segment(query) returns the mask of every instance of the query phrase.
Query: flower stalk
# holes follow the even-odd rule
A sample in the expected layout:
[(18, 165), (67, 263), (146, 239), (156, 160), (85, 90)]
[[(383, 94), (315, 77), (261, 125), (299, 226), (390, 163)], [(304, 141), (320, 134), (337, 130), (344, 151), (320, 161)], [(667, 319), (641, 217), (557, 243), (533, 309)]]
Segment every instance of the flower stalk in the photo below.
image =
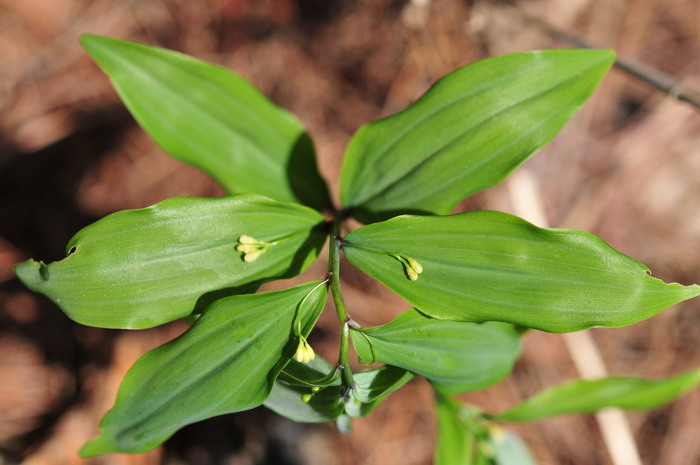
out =
[(340, 227), (343, 219), (341, 213), (339, 212), (335, 214), (330, 241), (328, 269), (328, 274), (330, 287), (338, 318), (341, 325), (340, 330), (340, 336), (338, 364), (341, 371), (343, 382), (347, 390), (345, 397), (355, 388), (355, 384), (349, 364), (349, 334), (350, 324), (353, 320), (349, 316), (348, 310), (343, 298), (340, 286), (340, 248), (341, 244), (340, 231)]

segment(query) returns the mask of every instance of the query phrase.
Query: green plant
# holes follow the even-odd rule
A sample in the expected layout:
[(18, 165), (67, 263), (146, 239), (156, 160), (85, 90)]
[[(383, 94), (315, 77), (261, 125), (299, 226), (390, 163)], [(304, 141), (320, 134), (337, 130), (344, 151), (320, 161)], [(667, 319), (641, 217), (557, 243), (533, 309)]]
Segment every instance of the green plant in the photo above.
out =
[[(115, 403), (101, 423), (102, 435), (82, 447), (84, 457), (115, 452), (139, 453), (156, 447), (184, 425), (217, 415), (264, 406), (299, 422), (336, 422), (341, 430), (349, 430), (350, 418), (367, 416), (385, 397), (419, 374), (435, 387), (439, 436), (436, 464), (523, 464), (533, 461), (522, 442), (496, 422), (528, 421), (552, 415), (594, 411), (606, 407), (651, 408), (670, 401), (700, 382), (700, 369), (656, 382), (624, 377), (577, 382), (551, 389), (497, 416), (458, 403), (451, 395), (489, 387), (509, 374), (520, 352), (520, 336), (529, 329), (560, 333), (600, 326), (619, 327), (650, 318), (672, 304), (700, 295), (700, 287), (665, 283), (650, 276), (646, 266), (618, 252), (593, 235), (580, 231), (538, 228), (517, 217), (489, 210), (448, 215), (464, 197), (497, 183), (551, 139), (587, 99), (614, 61), (614, 53), (604, 50), (555, 50), (507, 55), (472, 64), (443, 77), (422, 98), (397, 115), (363, 126), (350, 141), (342, 169), (340, 195), (344, 208), (336, 208), (317, 169), (313, 144), (299, 121), (273, 104), (243, 79), (222, 68), (174, 52), (112, 38), (85, 35), (81, 42), (112, 80), (121, 98), (141, 125), (166, 152), (213, 175), (232, 195), (213, 199), (175, 198), (147, 208), (114, 213), (78, 232), (68, 244), (66, 259), (47, 265), (30, 259), (16, 266), (16, 273), (29, 288), (48, 295), (70, 318), (85, 325), (129, 329), (148, 328), (189, 316), (194, 323), (183, 335), (141, 357), (125, 377)], [(385, 325), (363, 329), (351, 318), (340, 288), (340, 251), (354, 265), (416, 306)], [(341, 329), (337, 364), (316, 357), (307, 339), (324, 306), (330, 288)], [(322, 279), (281, 291), (254, 293), (262, 283), (298, 275), (316, 259), (329, 236), (328, 272)], [(352, 372), (348, 356), (351, 342), (363, 363), (384, 363), (380, 368)], [(341, 225), (350, 215), (367, 225), (341, 237)]]

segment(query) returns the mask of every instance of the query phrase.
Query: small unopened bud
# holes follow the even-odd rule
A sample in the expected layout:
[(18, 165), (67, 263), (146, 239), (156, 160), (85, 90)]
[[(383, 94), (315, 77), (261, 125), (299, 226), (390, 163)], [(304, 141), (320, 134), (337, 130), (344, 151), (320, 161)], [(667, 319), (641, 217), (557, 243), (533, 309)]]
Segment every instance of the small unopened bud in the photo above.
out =
[(259, 241), (250, 236), (246, 235), (242, 235), (239, 239), (239, 243), (242, 244), (259, 244)]
[(247, 254), (249, 253), (253, 253), (259, 250), (260, 250), (259, 246), (247, 244), (240, 244), (236, 246), (236, 250), (243, 253)]
[(246, 262), (252, 262), (258, 259), (260, 255), (267, 251), (268, 247), (276, 244), (257, 240), (251, 236), (245, 235), (239, 236), (239, 242), (234, 249), (243, 254), (243, 260)]
[(417, 261), (411, 258), (404, 255), (398, 254), (393, 254), (391, 255), (404, 265), (405, 272), (408, 278), (413, 281), (417, 280), (419, 276), (417, 276), (423, 272), (423, 266)]
[(299, 362), (303, 363), (307, 363), (315, 359), (315, 353), (311, 347), (308, 343), (305, 338), (301, 337), (295, 354), (295, 359)]
[(414, 269), (417, 274), (418, 274), (422, 273), (423, 269), (422, 265), (420, 263), (415, 260), (411, 258), (407, 258), (407, 261), (410, 267)]
[(258, 259), (259, 257), (263, 252), (263, 250), (257, 249), (256, 250), (251, 252), (245, 253), (243, 258), (245, 262), (252, 262)]
[(295, 355), (295, 359), (301, 363), (304, 358), (304, 349), (302, 344), (300, 343), (297, 348)]
[(308, 403), (311, 399), (313, 396), (313, 394), (310, 394), (308, 393), (301, 396), (301, 399), (303, 403)]

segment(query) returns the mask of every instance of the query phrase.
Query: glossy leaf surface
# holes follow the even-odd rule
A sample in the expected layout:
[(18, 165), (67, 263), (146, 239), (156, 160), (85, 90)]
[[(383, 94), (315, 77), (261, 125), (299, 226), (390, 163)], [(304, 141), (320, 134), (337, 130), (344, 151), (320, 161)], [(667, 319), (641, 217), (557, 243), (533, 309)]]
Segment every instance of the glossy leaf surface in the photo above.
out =
[(218, 415), (250, 409), (262, 404), (268, 396), (277, 376), (295, 352), (298, 340), (295, 334), (296, 322), (300, 318), (303, 335), (308, 335), (325, 305), (327, 293), (326, 286), (320, 282), (313, 282), (282, 291), (226, 297), (213, 303), (186, 333), (174, 340), (149, 352), (139, 359), (124, 378), (114, 406), (103, 419), (100, 425), (102, 433), (98, 438), (86, 444), (81, 451), (81, 455), (88, 456), (119, 452), (144, 452), (157, 446), (183, 426)]
[(645, 410), (659, 407), (676, 399), (700, 383), (700, 370), (694, 370), (672, 377), (659, 380), (651, 380), (627, 377), (613, 377), (596, 380), (581, 380), (565, 384), (543, 391), (504, 413), (493, 418), (505, 421), (531, 421), (552, 416), (579, 413), (591, 413), (609, 407), (633, 410)]
[[(631, 324), (653, 316), (669, 306), (700, 294), (700, 287), (665, 283), (650, 276), (644, 265), (616, 251), (594, 235), (580, 231), (557, 229), (542, 229), (514, 216), (492, 211), (476, 211), (443, 217), (404, 216), (360, 228), (346, 236), (343, 251), (352, 263), (366, 273), (382, 282), (423, 312), (436, 318), (466, 321), (501, 321), (551, 332), (569, 332), (597, 326), (617, 327)], [(396, 256), (414, 259), (422, 266), (422, 273), (409, 280), (407, 264)]]
[(422, 98), (398, 114), (362, 127), (353, 137), (346, 152), (341, 177), (341, 199), (345, 206), (354, 208), (353, 215), (365, 223), (389, 218), (400, 213), (447, 213), (466, 196), (498, 183), (524, 161), (553, 138), (566, 122), (577, 112), (614, 61), (614, 52), (607, 50), (548, 50), (512, 54), (491, 58), (463, 67), (439, 80)]
[[(82, 324), (110, 328), (144, 328), (159, 325), (191, 314), (197, 305), (201, 306), (219, 295), (212, 292), (227, 288), (225, 292), (238, 293), (242, 290), (254, 291), (263, 281), (297, 275), (315, 259), (325, 239), (322, 216), (313, 210), (296, 204), (283, 204), (251, 194), (210, 199), (198, 198), (174, 198), (144, 209), (123, 211), (112, 214), (79, 231), (67, 245), (68, 256), (63, 260), (46, 265), (32, 260), (19, 264), (15, 269), (18, 276), (29, 288), (47, 295), (72, 319)], [(269, 242), (278, 241), (252, 262), (244, 262), (242, 253), (235, 250), (242, 235)]]
[(403, 368), (426, 378), (435, 386), (445, 393), (453, 394), (485, 388), (499, 381), (509, 374), (520, 352), (520, 340), (513, 326), (496, 322), (480, 324), (432, 319), (411, 308), (391, 322), (381, 326), (351, 331), (352, 340), (359, 357), (366, 362), (380, 362)]
[(282, 202), (299, 202), (320, 209), (330, 205), (327, 187), (317, 170), (313, 144), (300, 122), (291, 114), (275, 105), (244, 79), (224, 68), (175, 52), (152, 46), (95, 35), (83, 35), (80, 41), (90, 55), (108, 75), (124, 103), (140, 124), (164, 151), (178, 159), (201, 168), (216, 179), (231, 193), (249, 192), (264, 195)]

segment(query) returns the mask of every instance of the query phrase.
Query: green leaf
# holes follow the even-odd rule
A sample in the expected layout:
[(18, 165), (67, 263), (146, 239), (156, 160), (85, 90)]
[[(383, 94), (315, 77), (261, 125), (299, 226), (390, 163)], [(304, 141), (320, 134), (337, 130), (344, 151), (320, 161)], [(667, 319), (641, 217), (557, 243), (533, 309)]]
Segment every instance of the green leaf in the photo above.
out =
[(353, 374), (356, 385), (356, 389), (352, 391), (352, 394), (345, 405), (345, 411), (350, 417), (359, 418), (369, 415), (388, 395), (402, 387), (413, 378), (413, 374), (403, 369), (393, 366), (387, 365), (379, 368), (358, 372)]
[(493, 453), (493, 459), (494, 465), (536, 465), (536, 462), (525, 442), (514, 432), (510, 430), (504, 430), (499, 427), (492, 427), (490, 433), (490, 447)]
[[(330, 386), (321, 388), (315, 393), (311, 387), (315, 381), (323, 378), (335, 368), (317, 354), (314, 360), (306, 364), (292, 360), (276, 381), (270, 395), (264, 403), (266, 407), (280, 415), (297, 422), (308, 423), (334, 422), (344, 410), (344, 402), (341, 397), (344, 389), (341, 385), (339, 377)], [(307, 395), (306, 402), (302, 398)]]
[(700, 370), (693, 370), (682, 374), (661, 380), (651, 380), (628, 377), (613, 377), (594, 380), (579, 380), (545, 390), (502, 414), (493, 416), (495, 420), (522, 422), (536, 420), (552, 416), (579, 413), (589, 413), (610, 407), (632, 410), (646, 410), (659, 407), (674, 400), (700, 384)]
[(336, 378), (330, 385), (314, 391), (311, 386), (319, 384), (313, 380), (320, 380), (333, 370), (332, 366), (317, 355), (314, 360), (307, 364), (291, 361), (277, 380), (270, 396), (264, 405), (279, 414), (294, 421), (308, 423), (319, 423), (336, 421), (342, 413), (355, 418), (367, 416), (392, 392), (400, 388), (412, 379), (413, 375), (405, 370), (390, 366), (354, 373), (356, 389), (346, 395), (346, 389), (341, 383), (340, 378)]
[[(646, 319), (676, 303), (700, 295), (700, 287), (666, 283), (650, 276), (648, 267), (616, 251), (599, 238), (586, 232), (558, 229), (541, 229), (519, 218), (493, 211), (476, 211), (443, 217), (405, 216), (363, 227), (345, 237), (343, 250), (350, 262), (389, 287), (423, 312), (435, 318), (469, 321), (501, 321), (551, 332), (571, 332), (597, 326), (615, 327), (627, 325)], [(406, 258), (416, 260), (422, 267), (422, 274), (414, 274), (415, 280), (409, 279), (411, 271)]]
[[(30, 288), (47, 295), (73, 320), (86, 325), (110, 328), (148, 328), (189, 315), (223, 294), (253, 292), (263, 281), (294, 276), (304, 270), (318, 255), (326, 236), (323, 217), (311, 209), (294, 204), (281, 204), (259, 196), (246, 194), (212, 199), (196, 198), (177, 198), (164, 201), (148, 208), (114, 213), (79, 231), (68, 243), (66, 259), (46, 265), (30, 260), (15, 266), (16, 275)], [(271, 246), (253, 262), (244, 262), (242, 253), (236, 250), (239, 239), (244, 234), (266, 242), (280, 241)]]
[(452, 398), (438, 393), (436, 397), (436, 410), (438, 434), (434, 460), (434, 465), (474, 465), (478, 463), (474, 457), (478, 450), (473, 429), (469, 426), (474, 423), (466, 420), (462, 406)]
[(438, 429), (438, 435), (434, 461), (435, 465), (536, 465), (535, 461), (526, 445), (516, 433), (497, 426), (490, 425), (483, 421), (483, 414), (439, 392), (436, 392), (436, 410)]
[(281, 373), (278, 380), (294, 386), (305, 387), (316, 387), (337, 386), (341, 386), (340, 376), (340, 372), (323, 358), (316, 354), (315, 358), (306, 363), (293, 360), (289, 363)]
[(294, 116), (271, 102), (246, 80), (224, 68), (175, 52), (152, 46), (95, 35), (82, 35), (81, 43), (91, 56), (107, 74), (124, 103), (139, 123), (164, 151), (180, 160), (198, 167), (214, 177), (231, 193), (251, 192), (264, 195), (282, 202), (300, 202), (321, 210), (331, 204), (328, 189), (317, 169), (313, 144), (302, 125)]
[(496, 184), (534, 153), (551, 140), (587, 99), (614, 61), (614, 52), (607, 50), (550, 50), (512, 54), (488, 59), (461, 68), (439, 80), (422, 98), (400, 113), (362, 127), (353, 137), (347, 149), (341, 174), (341, 198), (344, 205), (353, 208), (353, 215), (365, 223), (389, 218), (399, 213), (447, 213), (466, 196)]
[(114, 406), (103, 419), (100, 425), (103, 434), (85, 445), (81, 451), (83, 457), (120, 452), (136, 453), (150, 450), (163, 442), (183, 426), (218, 415), (250, 409), (262, 404), (268, 396), (276, 377), (295, 352), (298, 341), (295, 331), (300, 318), (302, 335), (308, 335), (324, 307), (327, 291), (324, 282), (317, 281), (282, 291), (228, 297), (214, 302), (186, 333), (174, 340), (149, 352), (139, 359), (124, 378)]
[(427, 378), (433, 385), (445, 393), (452, 394), (485, 388), (499, 381), (509, 374), (520, 352), (520, 342), (518, 334), (512, 326), (495, 322), (481, 324), (439, 320), (428, 317), (412, 309), (405, 312), (391, 322), (381, 326), (351, 331), (352, 340), (359, 357), (363, 360), (371, 362), (380, 362), (400, 367)]

